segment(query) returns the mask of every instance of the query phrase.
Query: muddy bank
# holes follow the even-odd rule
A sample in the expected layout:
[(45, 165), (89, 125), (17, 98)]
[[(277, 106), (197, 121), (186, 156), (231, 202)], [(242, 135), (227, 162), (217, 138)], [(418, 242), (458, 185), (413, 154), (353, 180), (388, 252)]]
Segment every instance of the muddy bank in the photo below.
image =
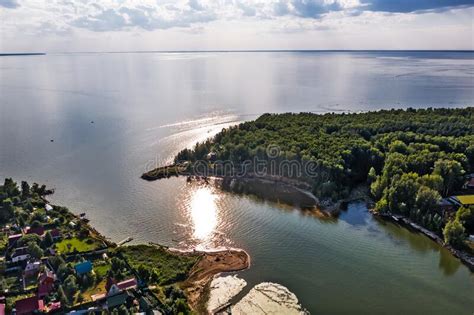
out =
[[(201, 314), (205, 314), (207, 311), (206, 306), (209, 296), (209, 290), (210, 284), (214, 276), (220, 273), (238, 271), (246, 269), (250, 266), (250, 257), (245, 251), (236, 249), (230, 249), (211, 252), (189, 252), (189, 254), (194, 254), (199, 253), (202, 257), (191, 270), (187, 279), (182, 285), (190, 305), (194, 310)], [(187, 253), (181, 253), (186, 255)]]

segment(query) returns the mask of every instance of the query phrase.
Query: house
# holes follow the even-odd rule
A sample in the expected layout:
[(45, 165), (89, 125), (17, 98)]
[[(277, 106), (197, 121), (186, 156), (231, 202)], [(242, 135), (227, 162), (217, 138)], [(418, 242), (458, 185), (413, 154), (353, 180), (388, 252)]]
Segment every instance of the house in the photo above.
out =
[(456, 205), (459, 207), (462, 206), (467, 206), (474, 205), (474, 195), (462, 195), (458, 196), (452, 196), (448, 198), (451, 201)]
[(472, 177), (468, 179), (464, 185), (464, 187), (462, 188), (467, 189), (474, 189), (474, 177)]
[(455, 203), (448, 198), (442, 198), (437, 204), (436, 211), (441, 215), (444, 217), (445, 217), (448, 215), (456, 212), (458, 207)]
[(33, 261), (35, 262), (31, 262), (27, 263), (26, 268), (25, 266), (24, 273), (25, 277), (30, 277), (35, 275), (39, 272), (41, 264), (39, 261)]
[(53, 229), (49, 231), (54, 241), (57, 241), (61, 239), (61, 233), (59, 229)]
[(57, 311), (61, 309), (61, 302), (50, 302), (45, 308), (45, 312), (47, 313), (51, 313)]
[(22, 237), (22, 234), (16, 234), (8, 236), (8, 247), (12, 247), (16, 245), (17, 241)]
[(18, 262), (23, 261), (29, 259), (30, 256), (28, 252), (28, 248), (26, 247), (22, 247), (15, 249), (11, 256), (11, 261), (14, 262)]
[(39, 299), (36, 295), (31, 297), (26, 298), (16, 301), (15, 306), (16, 314), (19, 315), (27, 315), (34, 314), (35, 311), (43, 311), (44, 309), (44, 305), (43, 300)]
[(51, 205), (47, 204), (45, 206), (45, 210), (48, 211), (48, 212), (53, 210), (53, 207)]
[(47, 269), (46, 270), (46, 271), (40, 274), (38, 278), (38, 297), (42, 298), (43, 297), (48, 295), (53, 291), (56, 278), (55, 274), (51, 271)]
[(84, 261), (84, 262), (76, 264), (74, 267), (75, 271), (76, 271), (77, 275), (82, 275), (88, 273), (92, 271), (93, 267), (92, 263), (89, 261)]
[(124, 292), (113, 296), (107, 297), (107, 307), (109, 310), (115, 308), (124, 304), (130, 304), (133, 298), (127, 291)]
[(45, 232), (45, 231), (44, 227), (27, 227), (24, 229), (24, 233), (27, 234), (36, 234), (40, 236), (42, 236)]
[(135, 289), (137, 286), (137, 282), (135, 278), (128, 279), (121, 282), (115, 283), (113, 279), (109, 278), (107, 282), (106, 288), (107, 290), (107, 296), (112, 296), (131, 289)]

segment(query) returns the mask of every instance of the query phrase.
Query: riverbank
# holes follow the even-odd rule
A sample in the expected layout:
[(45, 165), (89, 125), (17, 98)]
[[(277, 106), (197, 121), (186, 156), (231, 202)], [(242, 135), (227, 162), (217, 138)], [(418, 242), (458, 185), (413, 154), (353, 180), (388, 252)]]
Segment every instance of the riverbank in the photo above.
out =
[(401, 225), (413, 231), (421, 233), (447, 249), (473, 272), (474, 272), (474, 256), (467, 253), (461, 250), (456, 249), (449, 245), (445, 243), (443, 239), (436, 234), (419, 225), (415, 223), (409, 219), (400, 215), (385, 214), (381, 214), (377, 212), (370, 208), (369, 212), (376, 217), (396, 223)]
[(187, 296), (189, 305), (199, 313), (203, 314), (207, 313), (206, 304), (209, 298), (209, 288), (213, 277), (221, 273), (241, 271), (250, 267), (250, 257), (244, 250), (236, 249), (229, 249), (225, 250), (206, 252), (199, 252), (195, 251), (186, 253), (187, 252), (180, 252), (185, 255), (194, 255), (198, 253), (203, 256), (192, 268), (187, 279), (183, 282), (182, 286)]

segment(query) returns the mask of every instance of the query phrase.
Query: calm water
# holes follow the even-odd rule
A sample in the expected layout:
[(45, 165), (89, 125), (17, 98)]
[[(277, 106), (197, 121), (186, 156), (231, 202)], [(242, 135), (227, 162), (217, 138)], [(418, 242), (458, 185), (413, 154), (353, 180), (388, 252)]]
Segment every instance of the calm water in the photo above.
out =
[(0, 57), (0, 175), (44, 183), (57, 189), (54, 202), (66, 205), (76, 212), (86, 212), (97, 229), (117, 241), (131, 235), (138, 241), (155, 241), (173, 246), (198, 247), (236, 246), (246, 249), (252, 255), (252, 268), (240, 274), (252, 285), (262, 281), (275, 281), (286, 286), (297, 295), (304, 306), (314, 314), (371, 313), (472, 314), (474, 310), (474, 276), (447, 252), (425, 237), (411, 233), (392, 224), (379, 222), (370, 217), (362, 204), (353, 204), (338, 221), (323, 221), (294, 209), (220, 192), (208, 187), (186, 184), (182, 178), (149, 183), (138, 179), (143, 170), (167, 161), (179, 150), (214, 134), (224, 127), (253, 118), (265, 112), (308, 111), (355, 111), (395, 107), (446, 106), (472, 106), (474, 102), (474, 54), (441, 52), (329, 53), (305, 52), (255, 53), (192, 53), (170, 54), (145, 53), (115, 54), (72, 54), (20, 57)]

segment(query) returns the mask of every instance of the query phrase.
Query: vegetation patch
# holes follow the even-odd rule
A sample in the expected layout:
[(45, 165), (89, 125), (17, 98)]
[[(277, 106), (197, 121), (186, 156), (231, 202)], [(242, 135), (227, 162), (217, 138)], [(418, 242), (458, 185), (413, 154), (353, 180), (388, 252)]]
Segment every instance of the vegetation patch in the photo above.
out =
[(141, 278), (146, 281), (160, 285), (164, 285), (185, 280), (188, 274), (191, 269), (201, 257), (201, 255), (185, 255), (172, 253), (164, 248), (146, 245), (135, 245), (133, 246), (127, 246), (119, 248), (120, 251), (132, 267), (137, 270)]

